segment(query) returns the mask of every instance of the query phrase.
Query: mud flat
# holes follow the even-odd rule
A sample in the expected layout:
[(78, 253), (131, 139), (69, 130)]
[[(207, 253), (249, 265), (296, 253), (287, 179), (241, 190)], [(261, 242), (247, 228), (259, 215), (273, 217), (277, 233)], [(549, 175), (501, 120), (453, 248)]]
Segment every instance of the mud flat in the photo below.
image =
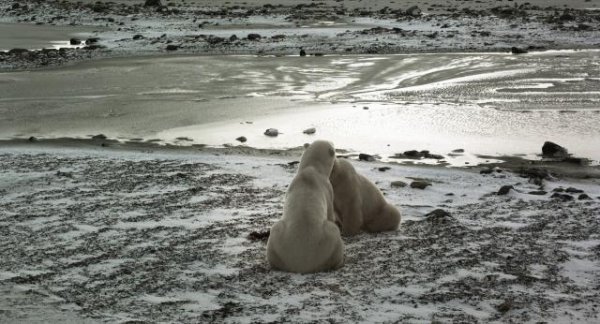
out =
[[(418, 322), (441, 321), (480, 322), (533, 321), (588, 323), (598, 321), (598, 281), (600, 277), (600, 187), (597, 179), (581, 180), (554, 178), (535, 183), (505, 170), (482, 174), (474, 170), (388, 165), (370, 162), (352, 162), (359, 171), (375, 181), (404, 216), (399, 231), (346, 238), (346, 264), (340, 271), (302, 276), (270, 270), (264, 258), (265, 241), (251, 239), (249, 233), (265, 231), (280, 216), (285, 190), (295, 171), (292, 162), (298, 159), (299, 151), (284, 156), (229, 153), (226, 159), (218, 151), (116, 150), (107, 147), (89, 148), (59, 148), (33, 144), (0, 147), (0, 291), (0, 316), (5, 321), (31, 323), (41, 318), (75, 322), (141, 322), (174, 321), (186, 323), (207, 322), (267, 322), (276, 321), (313, 322), (404, 321)], [(392, 181), (412, 182), (416, 179), (432, 183), (424, 190), (390, 186)], [(498, 195), (499, 187), (511, 185), (506, 195)]]

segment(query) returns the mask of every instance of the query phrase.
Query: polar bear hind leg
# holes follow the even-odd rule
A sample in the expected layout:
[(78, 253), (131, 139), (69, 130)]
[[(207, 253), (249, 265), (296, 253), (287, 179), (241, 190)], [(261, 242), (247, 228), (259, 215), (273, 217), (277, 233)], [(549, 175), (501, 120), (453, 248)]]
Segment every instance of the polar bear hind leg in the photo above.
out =
[(399, 211), (393, 206), (387, 203), (376, 216), (372, 218), (362, 226), (367, 232), (373, 232), (392, 231), (397, 229), (399, 225), (401, 217)]

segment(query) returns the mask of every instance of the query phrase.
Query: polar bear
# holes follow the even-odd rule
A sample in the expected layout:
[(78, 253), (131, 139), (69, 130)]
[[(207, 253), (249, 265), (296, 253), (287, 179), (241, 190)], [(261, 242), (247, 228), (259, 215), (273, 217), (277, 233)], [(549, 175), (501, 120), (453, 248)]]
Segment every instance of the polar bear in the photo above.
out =
[(393, 206), (387, 203), (379, 189), (365, 177), (357, 173), (355, 169), (349, 161), (337, 158), (334, 163), (334, 167), (330, 176), (330, 180), (334, 191), (334, 205), (335, 211), (340, 220), (342, 231), (344, 235), (353, 235), (358, 233), (361, 229), (370, 232), (390, 231), (397, 229), (401, 218), (399, 211)]
[(286, 271), (301, 273), (312, 273), (340, 268), (344, 261), (344, 247), (339, 228), (335, 223), (336, 219), (333, 204), (333, 189), (329, 179), (335, 158), (335, 152), (332, 144), (326, 141), (318, 140), (309, 145), (302, 156), (297, 173), (289, 186), (286, 194), (282, 218), (272, 226), (267, 244), (267, 260), (273, 268)]

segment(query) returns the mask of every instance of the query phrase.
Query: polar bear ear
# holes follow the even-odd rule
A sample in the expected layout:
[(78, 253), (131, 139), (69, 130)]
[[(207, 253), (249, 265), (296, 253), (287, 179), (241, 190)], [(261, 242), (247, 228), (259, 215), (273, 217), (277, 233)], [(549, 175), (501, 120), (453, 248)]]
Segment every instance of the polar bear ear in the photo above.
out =
[(335, 156), (335, 152), (333, 148), (330, 147), (329, 149), (329, 153), (330, 157), (334, 157)]
[(306, 149), (310, 146), (310, 143), (305, 143), (304, 146), (305, 150)]

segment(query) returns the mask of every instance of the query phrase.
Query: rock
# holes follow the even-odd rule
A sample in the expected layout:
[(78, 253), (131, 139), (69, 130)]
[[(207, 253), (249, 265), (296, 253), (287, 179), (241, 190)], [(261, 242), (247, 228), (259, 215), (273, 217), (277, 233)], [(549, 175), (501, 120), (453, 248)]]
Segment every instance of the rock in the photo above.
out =
[(546, 195), (547, 193), (547, 192), (542, 190), (539, 190), (535, 191), (531, 191), (527, 194), (536, 195)]
[(162, 4), (160, 0), (146, 0), (144, 4), (145, 7), (162, 7)]
[(10, 55), (21, 55), (27, 53), (29, 53), (29, 50), (21, 48), (14, 48), (8, 51), (9, 56)]
[(426, 158), (431, 159), (435, 159), (440, 160), (445, 158), (441, 155), (435, 154), (429, 154), (429, 153), (423, 156)]
[(514, 189), (514, 187), (510, 185), (504, 185), (498, 190), (497, 195), (506, 195), (508, 194), (510, 190)]
[(417, 6), (412, 6), (406, 10), (406, 14), (411, 16), (416, 17), (421, 16), (422, 12), (422, 10)]
[(106, 140), (107, 138), (108, 137), (103, 134), (99, 134), (91, 137), (93, 138), (91, 139), (96, 140)]
[(456, 150), (452, 150), (452, 153), (464, 153), (464, 149), (454, 149)]
[(103, 45), (93, 44), (92, 45), (88, 45), (83, 48), (86, 50), (92, 50), (103, 49), (107, 47)]
[(273, 128), (268, 128), (270, 129), (265, 130), (264, 135), (272, 137), (274, 137), (278, 136), (279, 133), (277, 129)]
[(452, 215), (448, 212), (442, 209), (436, 209), (426, 214), (425, 217), (430, 218), (439, 218), (448, 217)]
[(28, 141), (31, 142), (36, 142), (37, 140), (37, 138), (33, 136), (32, 136), (28, 138)]
[(525, 49), (516, 47), (512, 47), (511, 49), (511, 53), (514, 54), (525, 54), (529, 52)]
[(266, 231), (259, 232), (255, 231), (251, 232), (247, 237), (249, 241), (267, 241), (270, 235), (270, 230), (268, 230)]
[(144, 36), (140, 34), (137, 34), (132, 37), (133, 40), (137, 40), (144, 39)]
[(234, 34), (230, 36), (229, 39), (230, 42), (233, 42), (238, 40), (238, 37)]
[(248, 33), (247, 39), (251, 41), (257, 41), (261, 39), (261, 36), (258, 34), (254, 33), (250, 33), (249, 35)]
[(81, 40), (80, 40), (76, 38), (71, 38), (70, 41), (70, 45), (79, 45), (81, 44)]
[(496, 309), (501, 313), (505, 313), (509, 311), (513, 306), (513, 304), (511, 300), (509, 298), (502, 303), (496, 306)]
[(563, 159), (569, 157), (569, 155), (567, 149), (555, 143), (548, 141), (547, 141), (543, 144), (542, 149), (542, 156), (544, 157), (555, 158), (561, 158)]
[(236, 138), (236, 140), (242, 143), (245, 143), (247, 140), (247, 138), (243, 136), (239, 136), (241, 137)]
[(225, 38), (212, 35), (211, 35), (205, 40), (211, 45), (215, 45), (220, 44), (225, 42), (226, 40)]
[(578, 200), (591, 200), (592, 198), (588, 195), (584, 193), (585, 194), (582, 194), (578, 196)]
[(570, 201), (574, 199), (573, 196), (567, 194), (555, 193), (550, 197), (552, 198), (564, 201)]
[(384, 166), (386, 167), (382, 167), (378, 168), (378, 171), (383, 172), (384, 172), (391, 169), (390, 167)]
[(316, 128), (313, 127), (311, 128), (306, 129), (302, 132), (305, 134), (314, 134), (316, 132)]
[(73, 176), (74, 175), (70, 172), (63, 172), (59, 170), (58, 172), (57, 170), (56, 176), (59, 177), (65, 177), (72, 178)]
[(178, 49), (179, 47), (178, 45), (170, 44), (168, 46), (167, 44), (166, 50), (169, 51), (174, 51)]
[(404, 151), (403, 155), (409, 158), (420, 158), (421, 156), (420, 152), (416, 150), (415, 150)]
[(304, 49), (301, 48), (299, 54), (301, 57), (305, 57), (307, 55)]
[(97, 37), (93, 37), (86, 39), (85, 43), (86, 45), (95, 44), (99, 42), (99, 38)]
[(573, 187), (570, 187), (566, 189), (565, 192), (573, 194), (576, 193), (584, 193), (584, 190), (577, 189)]
[(492, 174), (494, 170), (491, 168), (487, 168), (480, 170), (480, 174)]
[(433, 184), (423, 181), (412, 181), (410, 185), (411, 188), (424, 190), (427, 187), (432, 185)]
[(391, 187), (402, 188), (403, 188), (407, 186), (407, 183), (397, 180), (399, 181), (392, 181), (391, 183)]
[(370, 162), (375, 161), (375, 160), (374, 156), (368, 154), (362, 153), (360, 153), (359, 156), (359, 160), (362, 161), (366, 161)]

